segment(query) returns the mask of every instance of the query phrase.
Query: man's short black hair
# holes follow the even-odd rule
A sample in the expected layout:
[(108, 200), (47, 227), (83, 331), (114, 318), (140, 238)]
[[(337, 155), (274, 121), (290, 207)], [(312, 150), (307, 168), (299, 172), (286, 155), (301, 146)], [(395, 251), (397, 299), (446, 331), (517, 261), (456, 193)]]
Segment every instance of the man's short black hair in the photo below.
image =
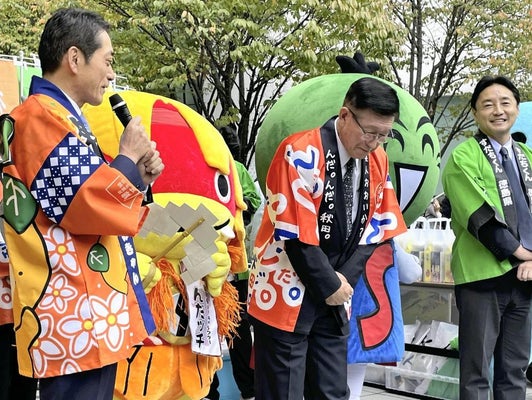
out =
[(88, 62), (96, 50), (100, 48), (102, 44), (98, 36), (102, 31), (109, 32), (110, 26), (100, 15), (92, 11), (76, 8), (64, 8), (56, 11), (46, 23), (40, 41), (38, 51), (42, 72), (43, 74), (55, 72), (59, 67), (64, 56), (72, 46), (77, 47), (83, 54), (87, 62)]
[(398, 117), (400, 105), (396, 91), (388, 84), (380, 80), (370, 77), (364, 77), (353, 82), (345, 96), (344, 105), (350, 105), (356, 109), (369, 109), (379, 115), (388, 116), (394, 115)]
[(502, 76), (483, 76), (477, 84), (473, 92), (471, 99), (471, 108), (476, 111), (476, 103), (481, 92), (491, 85), (495, 84), (499, 84), (506, 87), (512, 92), (518, 104), (520, 103), (520, 95), (518, 90), (514, 84), (506, 77)]

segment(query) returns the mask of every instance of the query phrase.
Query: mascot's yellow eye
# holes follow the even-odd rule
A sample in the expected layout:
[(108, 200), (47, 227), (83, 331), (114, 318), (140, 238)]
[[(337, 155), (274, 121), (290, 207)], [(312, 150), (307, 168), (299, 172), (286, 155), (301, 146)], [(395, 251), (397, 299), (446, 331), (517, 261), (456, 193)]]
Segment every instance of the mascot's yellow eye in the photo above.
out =
[(217, 171), (214, 177), (215, 183), (214, 181), (215, 190), (216, 188), (216, 193), (219, 199), (223, 203), (228, 203), (231, 198), (231, 188), (228, 176), (221, 173)]

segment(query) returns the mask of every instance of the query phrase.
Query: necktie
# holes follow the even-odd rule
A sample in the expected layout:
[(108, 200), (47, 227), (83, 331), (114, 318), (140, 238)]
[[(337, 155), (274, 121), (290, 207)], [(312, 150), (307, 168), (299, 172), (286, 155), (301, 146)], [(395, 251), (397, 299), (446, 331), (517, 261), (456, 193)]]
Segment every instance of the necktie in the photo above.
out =
[(346, 165), (346, 169), (345, 173), (343, 177), (343, 184), (345, 200), (346, 215), (347, 227), (347, 237), (349, 237), (352, 229), (353, 223), (352, 219), (353, 199), (353, 177), (354, 159), (350, 158)]
[(79, 115), (82, 126), (78, 126), (79, 135), (85, 140), (85, 144), (92, 149), (94, 153), (98, 155), (100, 158), (105, 159), (101, 150), (98, 145), (96, 137), (92, 133), (89, 125), (83, 114)]
[(532, 250), (532, 218), (519, 178), (516, 173), (513, 165), (508, 155), (508, 151), (505, 147), (501, 147), (502, 165), (506, 173), (512, 193), (513, 200), (517, 215), (518, 224), (518, 228), (521, 244), (527, 249)]

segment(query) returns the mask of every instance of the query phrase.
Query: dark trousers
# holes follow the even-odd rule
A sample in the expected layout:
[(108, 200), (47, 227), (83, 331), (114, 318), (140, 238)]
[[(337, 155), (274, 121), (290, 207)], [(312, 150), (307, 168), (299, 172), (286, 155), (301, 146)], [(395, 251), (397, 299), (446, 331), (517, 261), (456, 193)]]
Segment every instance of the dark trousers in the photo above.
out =
[(117, 368), (117, 364), (112, 364), (101, 368), (60, 376), (40, 379), (39, 386), (40, 396), (40, 400), (112, 400)]
[(457, 305), (459, 312), (460, 391), (460, 400), (482, 400), (489, 399), (490, 387), (489, 381), (491, 360), (493, 359), (493, 400), (524, 400), (526, 396), (526, 380), (525, 373), (529, 364), (531, 333), (531, 319), (530, 314), (532, 282), (519, 282), (513, 275), (502, 279), (491, 290), (467, 285), (457, 285), (455, 289)]
[(13, 324), (0, 325), (0, 400), (34, 400), (36, 397), (37, 383), (37, 379), (25, 377), (18, 373), (18, 366), (15, 342), (15, 336)]
[[(253, 342), (250, 323), (247, 317), (247, 313), (243, 312), (241, 321), (237, 329), (237, 334), (233, 339), (232, 346), (229, 346), (229, 353), (231, 361), (234, 378), (243, 398), (250, 398), (255, 396), (254, 383), (254, 371), (250, 366)], [(231, 282), (239, 292), (239, 301), (245, 306), (247, 300), (248, 284), (248, 280), (240, 280)]]
[[(255, 396), (254, 383), (254, 371), (250, 366), (250, 362), (253, 345), (253, 341), (251, 331), (251, 326), (247, 318), (247, 314), (244, 310), (241, 315), (242, 319), (236, 331), (237, 335), (233, 338), (232, 345), (229, 346), (229, 352), (234, 379), (241, 394), (242, 398), (251, 398)], [(231, 284), (237, 289), (239, 296), (239, 302), (245, 306), (247, 300), (248, 286), (247, 280), (231, 281)], [(220, 397), (218, 390), (219, 384), (219, 380), (217, 375), (215, 375), (207, 398), (211, 400), (218, 400)]]
[(347, 383), (347, 335), (342, 334), (336, 319), (330, 311), (316, 318), (311, 330), (308, 334), (286, 332), (265, 325), (259, 322), (254, 323), (255, 347), (255, 380), (256, 400), (271, 400), (275, 399), (292, 400), (325, 400), (345, 400), (349, 398), (349, 391)]

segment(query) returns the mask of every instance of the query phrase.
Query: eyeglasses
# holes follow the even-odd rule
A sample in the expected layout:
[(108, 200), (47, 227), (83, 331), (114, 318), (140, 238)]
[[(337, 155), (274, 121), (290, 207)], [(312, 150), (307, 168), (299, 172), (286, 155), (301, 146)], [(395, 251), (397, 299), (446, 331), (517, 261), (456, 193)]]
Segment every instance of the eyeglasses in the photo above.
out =
[(386, 143), (389, 139), (393, 139), (394, 135), (393, 136), (393, 131), (391, 130), (386, 134), (370, 133), (366, 132), (358, 120), (355, 113), (348, 107), (346, 107), (350, 112), (352, 115), (354, 120), (357, 124), (363, 133), (362, 137), (368, 140), (372, 141), (376, 140), (379, 143)]

